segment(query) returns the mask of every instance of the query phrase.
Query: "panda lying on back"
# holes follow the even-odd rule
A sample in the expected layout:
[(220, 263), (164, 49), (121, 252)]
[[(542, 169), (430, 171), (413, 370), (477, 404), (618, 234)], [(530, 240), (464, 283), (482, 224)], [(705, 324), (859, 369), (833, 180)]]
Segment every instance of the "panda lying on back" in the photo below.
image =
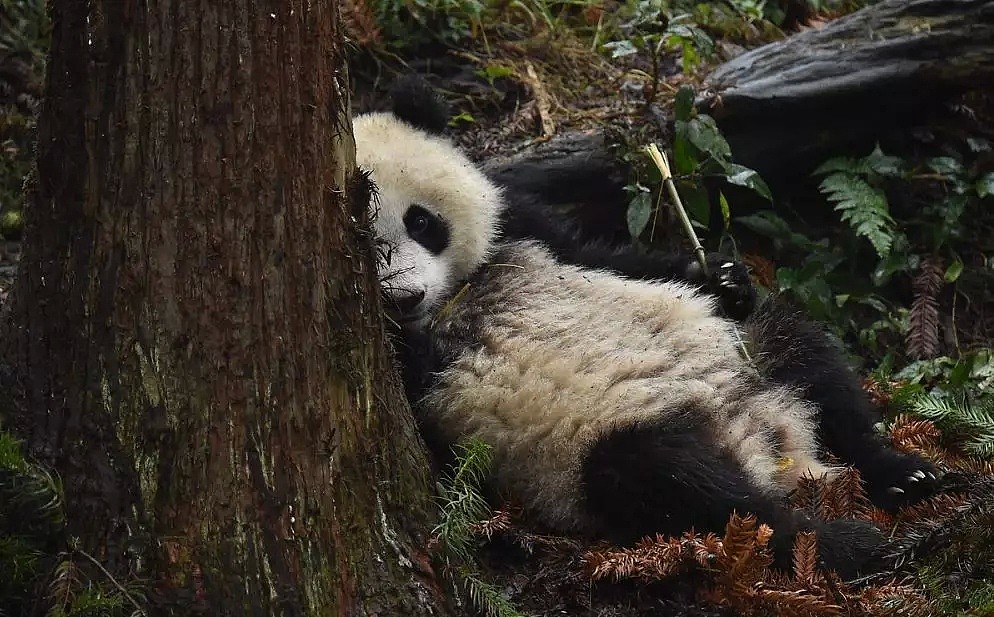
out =
[(715, 277), (704, 281), (690, 257), (667, 257), (574, 242), (557, 230), (515, 226), (518, 237), (500, 237), (501, 217), (530, 216), (514, 204), (505, 205), (500, 191), (462, 153), (441, 136), (430, 93), (410, 88), (392, 113), (361, 114), (354, 121), (358, 165), (371, 172), (380, 199), (375, 229), (389, 247), (380, 269), (389, 305), (401, 330), (398, 346), (411, 399), (429, 443), (444, 449), (461, 438), (478, 437), (494, 448), (496, 488), (521, 502), (532, 515), (556, 530), (630, 542), (650, 533), (680, 533), (690, 528), (720, 532), (733, 511), (753, 513), (774, 528), (773, 550), (780, 563), (787, 564), (795, 532), (816, 530), (825, 566), (852, 575), (883, 539), (875, 528), (858, 520), (820, 521), (789, 509), (786, 497), (801, 475), (833, 472), (819, 456), (819, 445), (862, 472), (873, 503), (890, 510), (926, 494), (934, 484), (934, 470), (924, 459), (892, 450), (874, 431), (872, 411), (841, 351), (821, 329), (769, 300), (756, 307), (740, 327), (754, 358), (751, 364), (739, 354), (734, 322), (718, 313), (718, 303), (731, 317), (742, 318), (752, 309), (754, 296), (743, 266), (711, 257)]

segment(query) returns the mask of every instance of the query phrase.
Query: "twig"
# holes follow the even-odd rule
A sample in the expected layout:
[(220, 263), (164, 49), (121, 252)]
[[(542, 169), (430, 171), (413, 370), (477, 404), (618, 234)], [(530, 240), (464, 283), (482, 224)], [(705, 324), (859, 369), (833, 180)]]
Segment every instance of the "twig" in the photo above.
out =
[(549, 138), (553, 136), (556, 130), (554, 122), (551, 115), (551, 101), (547, 91), (539, 78), (533, 65), (529, 61), (526, 65), (526, 80), (535, 98), (537, 113), (540, 124), (543, 138)]
[(80, 548), (77, 547), (73, 550), (86, 558), (103, 573), (106, 578), (116, 587), (135, 608), (138, 614), (144, 616), (148, 615), (142, 607), (126, 589), (122, 584), (118, 582), (110, 572), (104, 568), (102, 564), (92, 556)]

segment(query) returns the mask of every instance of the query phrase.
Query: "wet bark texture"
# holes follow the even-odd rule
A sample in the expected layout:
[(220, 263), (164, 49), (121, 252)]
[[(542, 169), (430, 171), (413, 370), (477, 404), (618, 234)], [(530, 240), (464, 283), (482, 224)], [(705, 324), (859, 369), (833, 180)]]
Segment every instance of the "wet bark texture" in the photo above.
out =
[(439, 615), (441, 601), (423, 551), (431, 510), (426, 462), (384, 346), (366, 198), (356, 187), (343, 46), (335, 3), (280, 0), (105, 2), (58, 0), (52, 4), (54, 30), (46, 99), (40, 121), (38, 173), (15, 300), (13, 338), (25, 400), (19, 422), (35, 455), (55, 465), (64, 482), (71, 533), (118, 578), (146, 577), (157, 613), (225, 615)]
[(869, 149), (883, 131), (926, 122), (931, 114), (950, 115), (944, 104), (965, 91), (988, 88), (994, 77), (994, 0), (886, 0), (824, 25), (753, 50), (717, 67), (706, 79), (712, 95), (699, 101), (700, 107), (714, 116), (732, 147), (736, 160), (771, 177), (807, 171), (840, 150)]

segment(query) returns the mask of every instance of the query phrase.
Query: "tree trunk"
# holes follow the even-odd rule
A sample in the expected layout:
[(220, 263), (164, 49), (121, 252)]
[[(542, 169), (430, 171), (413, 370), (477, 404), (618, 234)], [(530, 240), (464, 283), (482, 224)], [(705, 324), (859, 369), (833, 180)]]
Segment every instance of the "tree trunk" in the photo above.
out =
[(38, 171), (14, 302), (14, 352), (25, 399), (18, 423), (35, 455), (53, 465), (63, 478), (70, 534), (116, 578), (145, 577), (157, 613), (216, 615), (436, 615), (445, 610), (424, 551), (432, 511), (426, 460), (396, 378), (383, 334), (367, 198), (355, 169), (343, 41), (335, 3), (239, 0), (225, 2), (57, 0), (51, 4), (54, 30), (45, 101), (39, 124)]

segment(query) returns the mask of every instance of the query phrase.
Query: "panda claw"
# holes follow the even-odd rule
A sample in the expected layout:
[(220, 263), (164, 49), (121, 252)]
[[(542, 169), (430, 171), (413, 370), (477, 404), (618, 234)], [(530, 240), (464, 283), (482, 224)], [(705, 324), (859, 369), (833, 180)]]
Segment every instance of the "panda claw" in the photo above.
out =
[(912, 475), (916, 478), (916, 482), (918, 480), (922, 480), (926, 478), (926, 473), (921, 470), (916, 470)]
[(887, 488), (887, 492), (894, 494), (904, 494), (905, 492), (904, 490), (899, 487), (894, 486)]
[(723, 269), (731, 269), (735, 263), (731, 262), (727, 262), (721, 265), (722, 270)]
[(917, 475), (913, 474), (907, 477), (908, 482), (917, 483), (920, 479)]
[(925, 475), (931, 480), (936, 480), (937, 478), (934, 473), (929, 472)]

